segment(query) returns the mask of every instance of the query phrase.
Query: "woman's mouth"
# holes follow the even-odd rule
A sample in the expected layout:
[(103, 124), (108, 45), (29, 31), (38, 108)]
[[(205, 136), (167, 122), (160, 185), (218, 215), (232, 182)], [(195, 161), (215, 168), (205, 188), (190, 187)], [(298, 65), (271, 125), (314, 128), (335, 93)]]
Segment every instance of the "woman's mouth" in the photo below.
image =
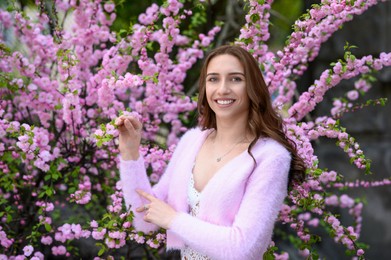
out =
[(215, 100), (217, 104), (222, 105), (227, 105), (231, 104), (236, 100), (232, 99), (219, 99)]

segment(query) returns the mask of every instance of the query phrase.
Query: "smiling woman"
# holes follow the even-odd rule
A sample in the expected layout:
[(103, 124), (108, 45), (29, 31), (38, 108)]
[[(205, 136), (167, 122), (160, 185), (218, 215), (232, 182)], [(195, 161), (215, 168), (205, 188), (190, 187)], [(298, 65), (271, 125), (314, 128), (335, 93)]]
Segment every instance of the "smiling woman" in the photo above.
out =
[[(217, 121), (221, 121), (228, 120), (227, 124), (237, 123), (244, 126), (248, 118), (249, 100), (246, 89), (246, 83), (244, 69), (239, 60), (235, 56), (224, 54), (226, 55), (220, 55), (211, 60), (207, 68), (206, 85), (206, 93), (208, 104), (215, 114)], [(221, 125), (223, 122), (219, 122)]]
[(286, 195), (288, 186), (302, 179), (305, 170), (303, 162), (298, 156), (293, 145), (284, 134), (282, 120), (272, 108), (269, 94), (256, 61), (247, 51), (237, 46), (223, 46), (212, 51), (205, 60), (200, 76), (198, 111), (200, 116), (200, 126), (187, 132), (181, 139), (169, 163), (165, 173), (157, 184), (151, 188), (145, 171), (143, 158), (139, 153), (142, 125), (135, 117), (121, 116), (116, 120), (120, 130), (119, 145), (121, 156), (120, 170), (126, 204), (135, 212), (134, 224), (136, 229), (146, 232), (152, 231), (161, 227), (167, 229), (167, 248), (181, 250), (182, 259), (261, 259), (270, 242), (275, 220)]

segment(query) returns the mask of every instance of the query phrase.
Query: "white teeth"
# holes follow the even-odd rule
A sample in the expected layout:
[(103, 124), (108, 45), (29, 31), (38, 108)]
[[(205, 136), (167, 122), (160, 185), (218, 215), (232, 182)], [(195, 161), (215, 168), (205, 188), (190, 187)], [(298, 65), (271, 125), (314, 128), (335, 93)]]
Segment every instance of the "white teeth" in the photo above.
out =
[(234, 102), (234, 100), (217, 100), (217, 103), (221, 105), (226, 105), (230, 104)]

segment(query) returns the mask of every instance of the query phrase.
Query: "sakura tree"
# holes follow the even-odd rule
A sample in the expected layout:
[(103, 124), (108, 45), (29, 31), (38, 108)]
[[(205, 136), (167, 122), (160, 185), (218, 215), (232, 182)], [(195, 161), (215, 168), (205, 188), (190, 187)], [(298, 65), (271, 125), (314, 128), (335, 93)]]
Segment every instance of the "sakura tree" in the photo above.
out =
[[(130, 113), (138, 116), (143, 123), (144, 131), (142, 151), (151, 182), (158, 182), (181, 134), (197, 123), (195, 112), (197, 96), (186, 93), (186, 79), (213, 44), (223, 25), (221, 21), (206, 33), (196, 32), (197, 25), (205, 20), (204, 8), (211, 4), (207, 1), (167, 0), (162, 5), (152, 4), (129, 29), (118, 32), (111, 31), (110, 27), (116, 18), (116, 5), (113, 1), (57, 0), (50, 4), (36, 0), (36, 11), (23, 10), (15, 3), (0, 11), (0, 194), (0, 259), (44, 259), (44, 255), (59, 256), (80, 256), (83, 250), (76, 241), (93, 241), (96, 246), (96, 259), (110, 258), (119, 253), (130, 257), (136, 244), (141, 245), (147, 255), (161, 256), (165, 240), (164, 230), (153, 234), (137, 233), (132, 226), (132, 212), (125, 209), (117, 170), (118, 156), (114, 120), (119, 114)], [(354, 57), (352, 46), (346, 45), (345, 56), (336, 61), (303, 93), (298, 93), (296, 80), (301, 77), (318, 54), (321, 47), (342, 25), (381, 1), (351, 1), (329, 0), (313, 6), (296, 21), (283, 49), (274, 52), (268, 47), (271, 0), (246, 1), (245, 21), (235, 42), (251, 52), (259, 62), (274, 101), (275, 109), (285, 114), (286, 132), (295, 143), (308, 168), (306, 181), (291, 191), (280, 213), (279, 223), (288, 228), (275, 241), (290, 237), (303, 257), (318, 258), (318, 253), (314, 247), (321, 239), (313, 227), (322, 227), (338, 243), (345, 245), (348, 254), (365, 259), (365, 245), (360, 242), (362, 202), (343, 193), (334, 193), (331, 188), (367, 187), (391, 184), (389, 179), (372, 182), (357, 181), (353, 184), (345, 184), (344, 173), (320, 168), (312, 143), (321, 137), (334, 138), (338, 147), (348, 154), (350, 162), (366, 174), (371, 172), (370, 163), (356, 141), (339, 122), (344, 113), (369, 106), (385, 104), (386, 99), (369, 100), (363, 104), (354, 102), (359, 95), (363, 96), (371, 87), (372, 73), (391, 65), (391, 53), (382, 53), (377, 57), (370, 56)], [(338, 86), (339, 82), (354, 78), (356, 82), (346, 95), (335, 101), (330, 113), (310, 120), (306, 118), (322, 100), (326, 92)], [(288, 254), (279, 250), (278, 243), (271, 245), (264, 258), (287, 259)], [(353, 221), (353, 225), (345, 225), (334, 212), (335, 207), (347, 209)]]

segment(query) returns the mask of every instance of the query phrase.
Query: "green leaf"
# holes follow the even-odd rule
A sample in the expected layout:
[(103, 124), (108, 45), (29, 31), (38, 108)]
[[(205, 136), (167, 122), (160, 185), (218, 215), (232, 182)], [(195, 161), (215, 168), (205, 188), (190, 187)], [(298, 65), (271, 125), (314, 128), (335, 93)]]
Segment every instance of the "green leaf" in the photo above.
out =
[(260, 18), (259, 14), (253, 14), (250, 16), (250, 20), (254, 23), (255, 23), (260, 20)]
[(13, 219), (11, 214), (9, 214), (8, 213), (6, 222), (9, 223), (13, 220), (11, 219)]
[(102, 147), (103, 143), (103, 140), (98, 140), (96, 144), (98, 148)]
[(49, 187), (46, 191), (46, 193), (48, 196), (52, 196), (53, 194), (53, 190), (50, 188)]
[(54, 108), (56, 110), (61, 110), (63, 108), (62, 104), (58, 103), (60, 104), (55, 105)]
[(52, 228), (49, 224), (45, 223), (44, 226), (45, 226), (45, 230), (48, 232), (49, 232), (53, 229)]
[(326, 84), (329, 85), (331, 84), (332, 80), (332, 78), (330, 74), (326, 79)]
[(53, 180), (57, 180), (62, 176), (57, 172), (55, 172), (52, 176)]
[(68, 189), (69, 194), (71, 194), (75, 192), (76, 190), (76, 188), (74, 187), (72, 187)]

